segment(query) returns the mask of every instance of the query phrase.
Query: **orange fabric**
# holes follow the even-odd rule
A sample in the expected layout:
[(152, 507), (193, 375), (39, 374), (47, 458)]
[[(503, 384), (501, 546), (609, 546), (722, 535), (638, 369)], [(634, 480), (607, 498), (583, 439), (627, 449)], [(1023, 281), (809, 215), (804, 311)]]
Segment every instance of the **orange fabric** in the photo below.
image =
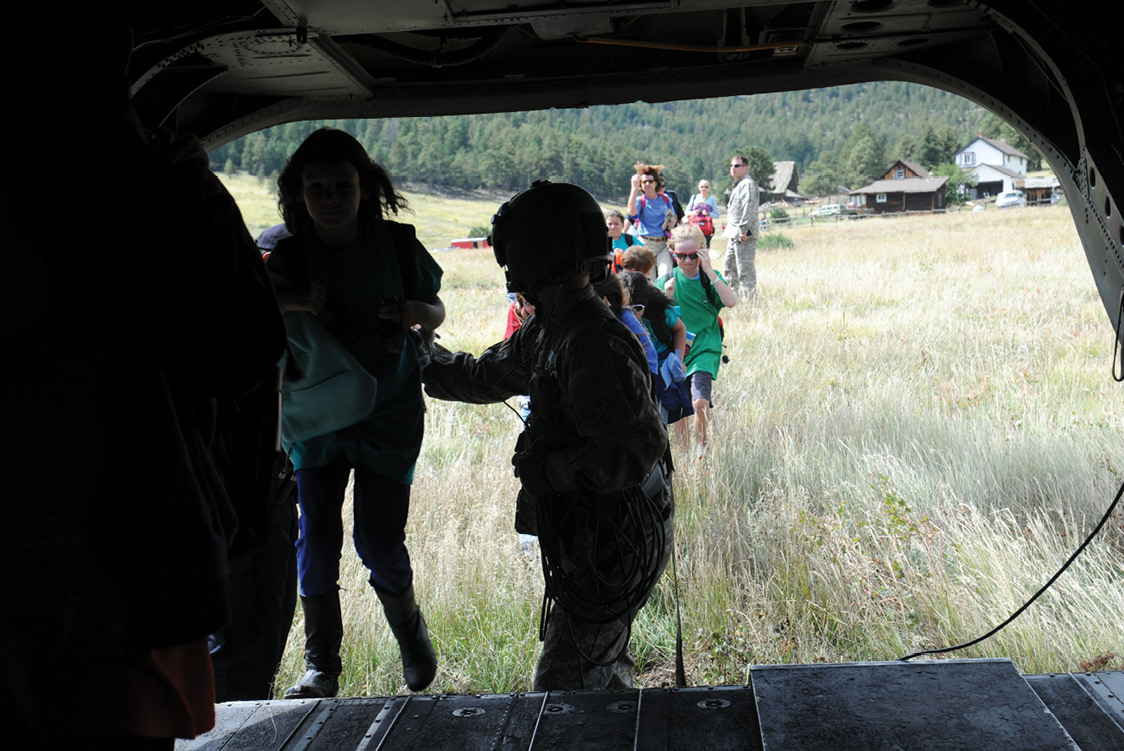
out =
[(215, 720), (214, 699), (214, 681), (207, 638), (186, 644), (154, 650), (148, 653), (145, 664), (129, 674), (121, 704), (130, 709), (123, 719), (120, 731), (126, 734), (153, 737), (192, 738), (214, 727)]

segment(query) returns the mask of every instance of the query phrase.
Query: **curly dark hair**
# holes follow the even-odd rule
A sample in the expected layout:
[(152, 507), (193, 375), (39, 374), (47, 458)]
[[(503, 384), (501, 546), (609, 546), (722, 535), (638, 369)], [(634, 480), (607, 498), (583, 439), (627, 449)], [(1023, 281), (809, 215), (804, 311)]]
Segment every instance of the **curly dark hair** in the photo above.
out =
[(663, 192), (666, 186), (666, 180), (662, 174), (662, 170), (664, 169), (664, 165), (652, 165), (640, 162), (634, 163), (634, 169), (637, 174), (652, 176), (656, 181), (656, 186), (657, 192)]
[(346, 161), (358, 171), (361, 190), (364, 196), (358, 209), (361, 222), (380, 214), (387, 217), (409, 207), (407, 201), (395, 188), (387, 171), (373, 161), (361, 144), (351, 135), (341, 130), (323, 127), (309, 135), (287, 161), (278, 178), (278, 205), (286, 227), (295, 236), (309, 229), (312, 221), (303, 201), (303, 172), (309, 163)]
[(641, 272), (625, 270), (619, 274), (621, 283), (630, 296), (630, 304), (644, 306), (643, 318), (649, 324), (656, 339), (670, 349), (674, 346), (673, 335), (667, 325), (666, 310), (674, 304), (667, 295), (650, 283), (647, 276)]

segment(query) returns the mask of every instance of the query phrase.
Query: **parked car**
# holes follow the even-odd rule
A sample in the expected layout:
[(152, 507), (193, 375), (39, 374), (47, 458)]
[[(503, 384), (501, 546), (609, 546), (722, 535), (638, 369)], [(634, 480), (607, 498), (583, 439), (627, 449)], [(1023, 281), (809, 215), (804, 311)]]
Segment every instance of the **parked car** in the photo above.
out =
[(996, 208), (1005, 208), (1019, 206), (1026, 206), (1027, 202), (1023, 191), (1019, 190), (1001, 192), (996, 198)]
[(840, 204), (829, 204), (820, 207), (812, 212), (811, 215), (814, 218), (819, 218), (840, 215), (843, 211), (844, 207)]

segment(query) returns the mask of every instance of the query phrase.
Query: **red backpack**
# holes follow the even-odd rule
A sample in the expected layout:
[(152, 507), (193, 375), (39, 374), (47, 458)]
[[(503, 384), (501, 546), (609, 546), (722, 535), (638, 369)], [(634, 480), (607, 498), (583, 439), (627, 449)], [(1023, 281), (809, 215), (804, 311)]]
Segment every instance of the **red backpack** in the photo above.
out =
[(704, 236), (712, 236), (714, 231), (713, 220), (710, 214), (709, 205), (703, 202), (697, 210), (699, 213), (689, 219), (689, 223), (698, 227)]

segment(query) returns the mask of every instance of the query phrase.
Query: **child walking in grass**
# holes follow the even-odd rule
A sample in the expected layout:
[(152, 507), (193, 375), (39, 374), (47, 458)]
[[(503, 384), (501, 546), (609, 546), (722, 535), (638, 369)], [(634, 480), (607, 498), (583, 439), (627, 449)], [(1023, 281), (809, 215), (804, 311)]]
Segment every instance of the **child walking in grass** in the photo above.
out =
[(694, 413), (690, 395), (684, 382), (683, 362), (687, 340), (687, 329), (679, 314), (679, 308), (660, 290), (650, 284), (646, 275), (639, 271), (624, 271), (619, 276), (628, 297), (631, 309), (641, 316), (643, 326), (654, 343), (657, 362), (654, 372), (657, 393), (665, 423), (670, 424), (677, 423)]
[(290, 158), (278, 179), (280, 208), (292, 237), (279, 242), (267, 261), (283, 313), (310, 312), (378, 383), (373, 410), (355, 423), (321, 435), (286, 441), (296, 471), (300, 516), (297, 548), (299, 584), (305, 623), (305, 675), (284, 694), (289, 698), (325, 698), (337, 694), (343, 631), (338, 581), (343, 529), (341, 510), (350, 475), (354, 472), (354, 542), (401, 650), (405, 682), (411, 690), (423, 690), (434, 678), (437, 662), (425, 622), (414, 598), (413, 571), (404, 538), (414, 466), (421, 447), (424, 410), (419, 359), (405, 332), (416, 326), (433, 331), (446, 315), (438, 294), (442, 270), (417, 239), (413, 227), (386, 219), (406, 205), (385, 171), (372, 160), (356, 139), (340, 130), (322, 129), (311, 134)]
[[(687, 330), (695, 335), (684, 362), (694, 410), (694, 458), (705, 456), (708, 438), (709, 411), (712, 403), (712, 385), (717, 378), (722, 355), (722, 337), (718, 320), (719, 310), (736, 306), (737, 297), (719, 273), (714, 270), (700, 230), (692, 225), (679, 225), (672, 232), (673, 257), (677, 265), (668, 276), (659, 280), (665, 293), (678, 305)], [(691, 444), (686, 421), (682, 419), (677, 425), (678, 442), (683, 448)]]

